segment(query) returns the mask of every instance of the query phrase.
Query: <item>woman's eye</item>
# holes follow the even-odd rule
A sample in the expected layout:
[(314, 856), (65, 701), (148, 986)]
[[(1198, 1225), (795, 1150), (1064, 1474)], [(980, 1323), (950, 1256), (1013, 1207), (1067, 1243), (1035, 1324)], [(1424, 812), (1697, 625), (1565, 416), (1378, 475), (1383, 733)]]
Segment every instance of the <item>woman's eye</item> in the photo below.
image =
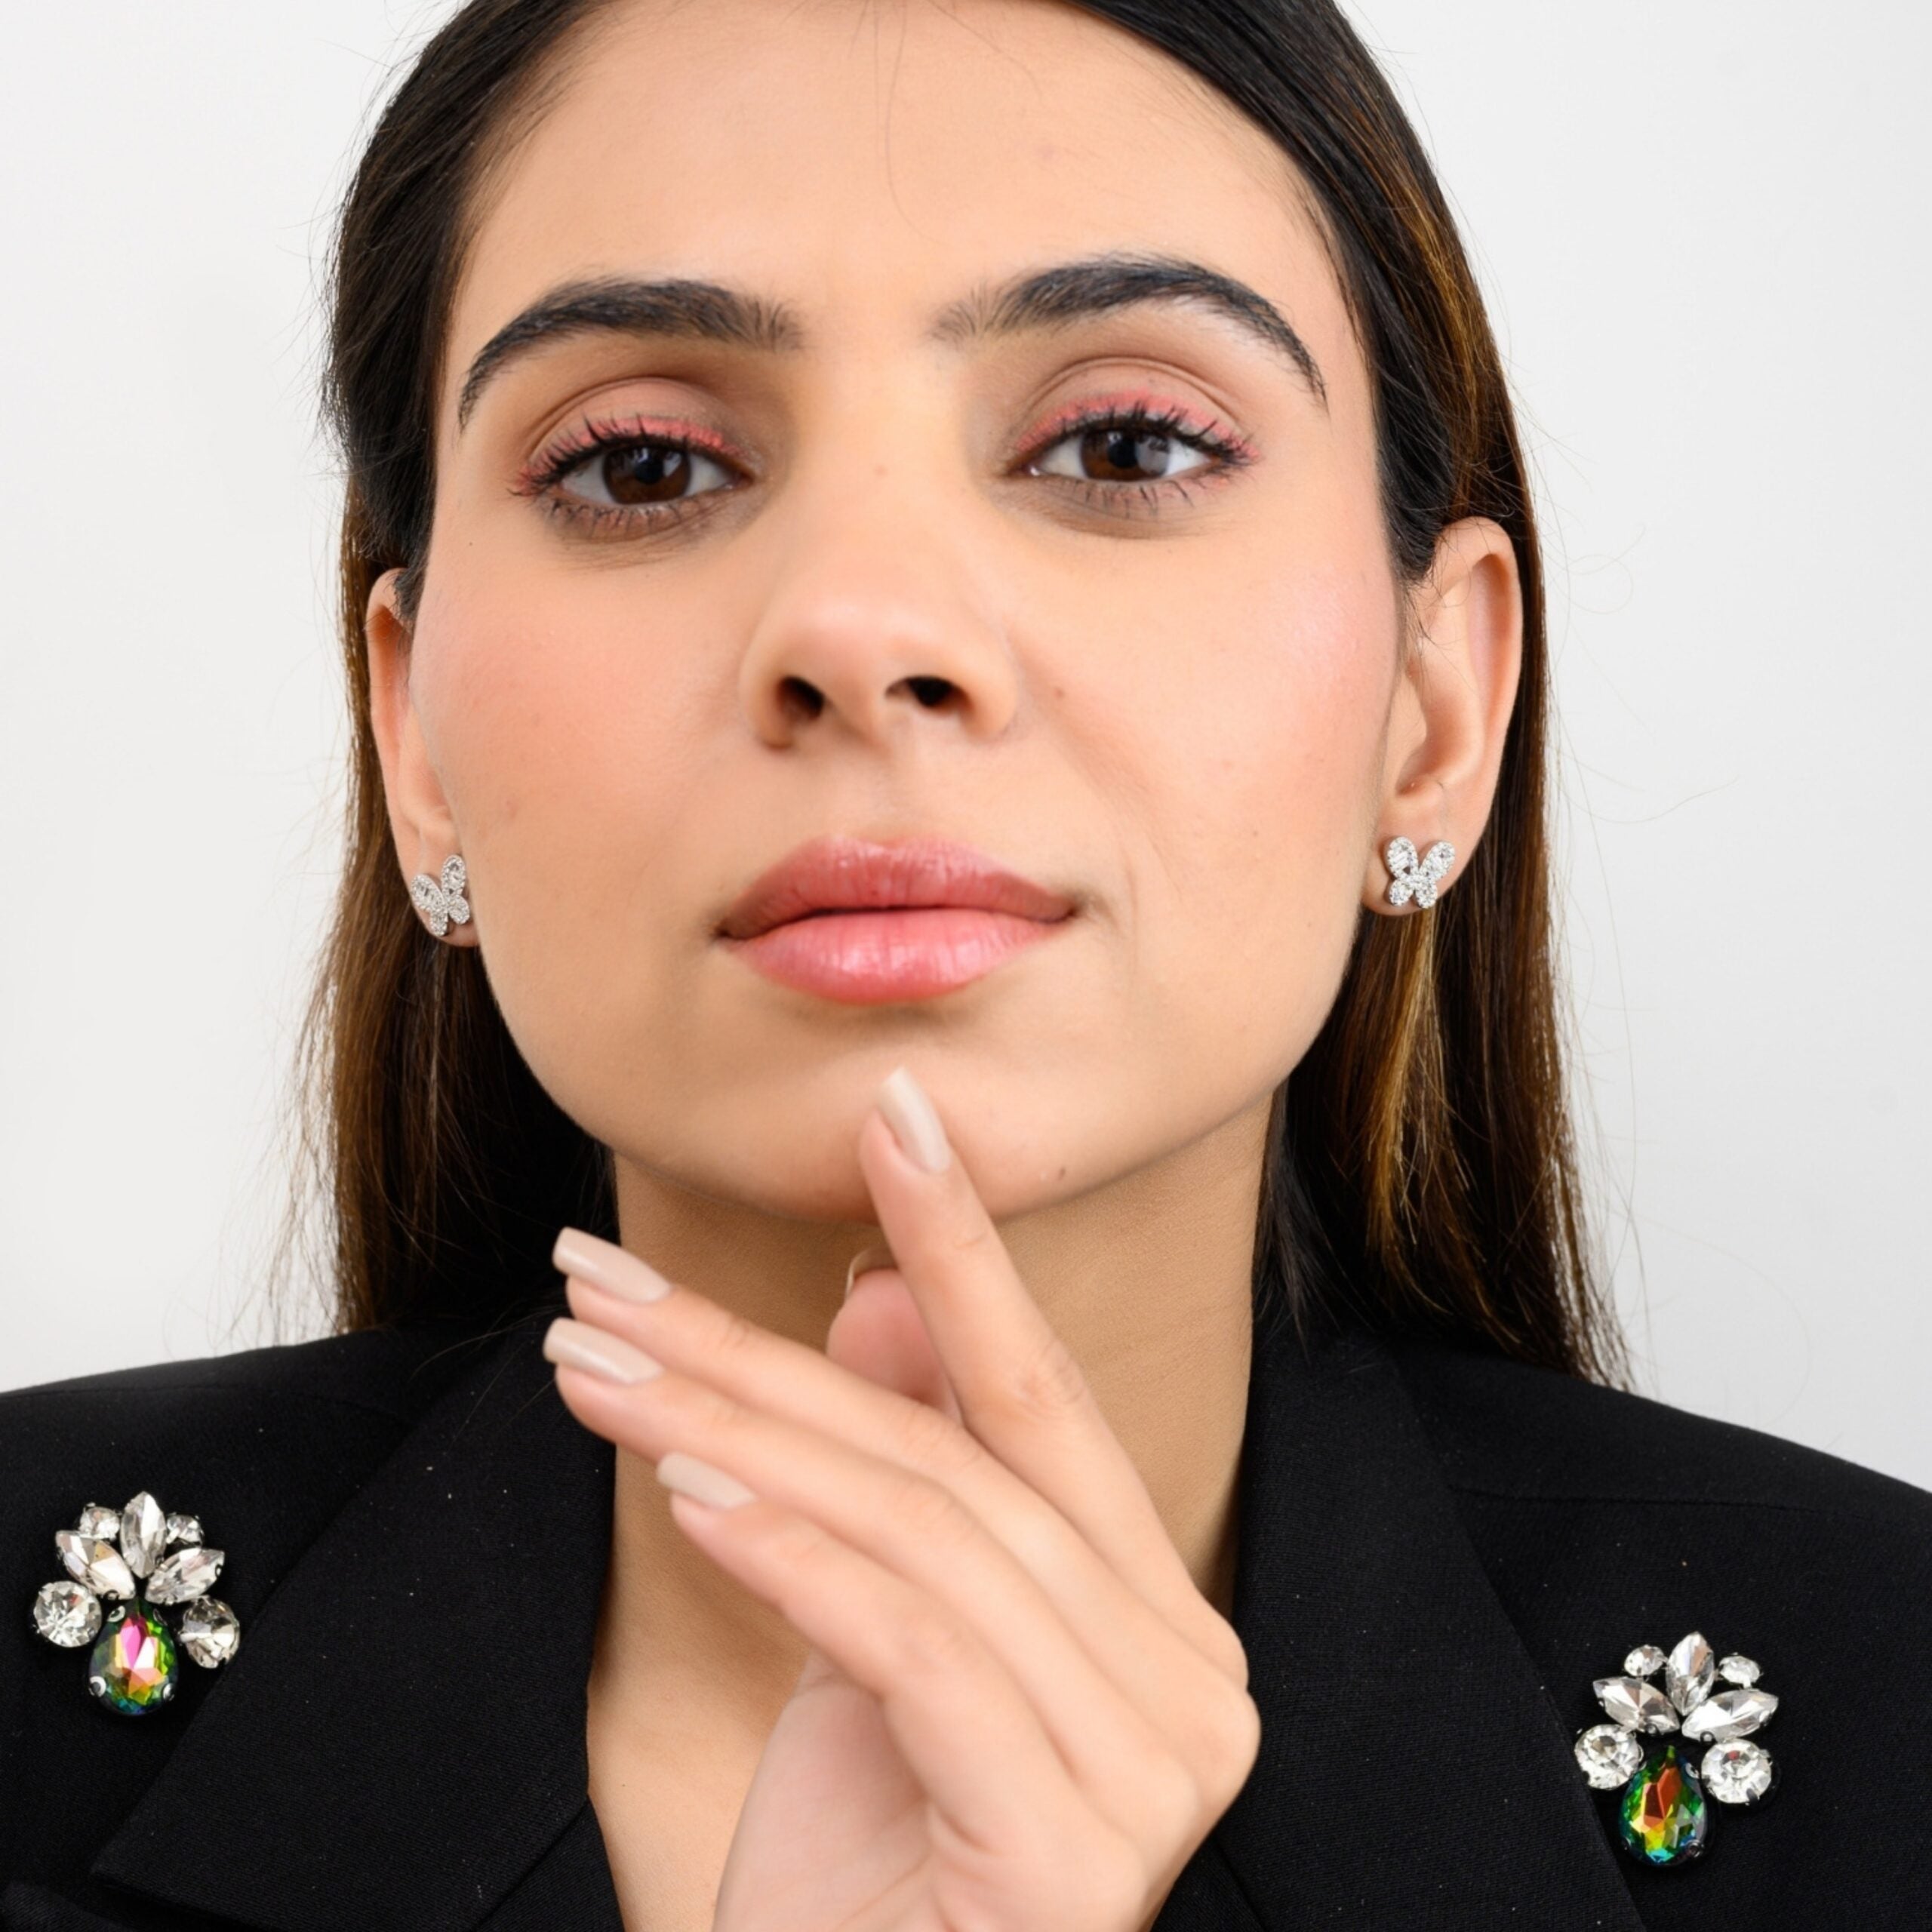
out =
[(608, 447), (594, 452), (558, 476), (556, 487), (581, 500), (605, 509), (668, 504), (731, 480), (730, 473), (716, 459), (700, 451), (657, 441), (637, 441)]
[[(1136, 484), (1166, 480), (1208, 465), (1211, 459), (1185, 441), (1162, 430), (1126, 423), (1091, 425), (1062, 438), (1029, 466), (1035, 473), (1062, 475), (1083, 481)], [(1170, 460), (1183, 459), (1177, 466)]]

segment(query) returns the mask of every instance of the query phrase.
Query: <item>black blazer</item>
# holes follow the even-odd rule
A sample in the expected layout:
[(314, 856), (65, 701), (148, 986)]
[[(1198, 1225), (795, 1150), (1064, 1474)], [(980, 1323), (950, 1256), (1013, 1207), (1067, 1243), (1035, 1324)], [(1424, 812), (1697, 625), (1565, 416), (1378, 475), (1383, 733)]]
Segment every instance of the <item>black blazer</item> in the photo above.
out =
[[(1395, 1346), (1349, 1332), (1306, 1350), (1278, 1325), (1257, 1336), (1240, 1481), (1235, 1618), (1264, 1729), (1249, 1783), (1180, 1876), (1157, 1932), (1241, 1932), (1318, 1926), (1561, 1932), (1644, 1927), (1932, 1927), (1932, 1496), (1829, 1457), (1552, 1374), (1441, 1348)], [(0, 1395), (0, 1923), (11, 1932), (243, 1926), (294, 1932), (617, 1932), (617, 1907), (586, 1779), (586, 1684), (608, 1548), (614, 1451), (562, 1407), (537, 1344), (558, 1299), (500, 1335), (466, 1341), (430, 1327), (359, 1335), (86, 1377)], [(1669, 1647), (1691, 1629), (1758, 1660), (1783, 1704), (1762, 1737), (1782, 1779), (1761, 1809), (1715, 1805), (1705, 1857), (1662, 1872), (1641, 1866), (1613, 1841), (1614, 1795), (1589, 1789), (1571, 1755), (1579, 1730), (1601, 1719), (1591, 1687), (1640, 1641)], [(215, 1589), (242, 1621), (239, 1653), (215, 1672), (184, 1660), (176, 1703), (138, 1718), (98, 1709), (85, 1691), (85, 1651), (56, 1648), (29, 1628), (35, 1589), (61, 1574), (51, 1536), (90, 1501), (112, 1507), (145, 1487), (168, 1509), (196, 1513), (227, 1562)]]

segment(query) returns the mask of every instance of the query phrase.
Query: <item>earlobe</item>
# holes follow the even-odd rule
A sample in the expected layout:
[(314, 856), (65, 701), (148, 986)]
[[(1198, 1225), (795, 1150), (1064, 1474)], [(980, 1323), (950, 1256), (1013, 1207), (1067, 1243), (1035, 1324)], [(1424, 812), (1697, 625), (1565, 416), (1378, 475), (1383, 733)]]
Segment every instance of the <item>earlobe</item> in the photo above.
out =
[(451, 863), (461, 867), (460, 839), (438, 777), (430, 761), (412, 695), (411, 672), (414, 641), (412, 628), (403, 616), (398, 591), (402, 571), (392, 568), (376, 580), (365, 607), (364, 632), (369, 688), (370, 721), (383, 774), (388, 813), (401, 872), (403, 904), (411, 903), (432, 933), (454, 944), (476, 943), (462, 878), (450, 891)]
[(1479, 840), (1492, 804), (1521, 672), (1523, 632), (1522, 578), (1509, 534), (1490, 518), (1470, 518), (1450, 526), (1438, 540), (1433, 566), (1411, 600), (1414, 632), (1392, 702), (1380, 798), (1364, 879), (1364, 904), (1384, 915), (1406, 917), (1452, 889)]

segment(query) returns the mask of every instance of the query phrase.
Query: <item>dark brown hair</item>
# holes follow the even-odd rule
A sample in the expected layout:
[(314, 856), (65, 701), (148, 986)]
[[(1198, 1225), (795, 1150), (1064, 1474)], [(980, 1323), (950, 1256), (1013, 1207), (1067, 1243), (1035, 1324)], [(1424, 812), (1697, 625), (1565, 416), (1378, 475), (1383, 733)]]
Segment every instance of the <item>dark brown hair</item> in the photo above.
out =
[[(1256, 1281), (1263, 1302), (1278, 1291), (1298, 1318), (1346, 1305), (1388, 1330), (1443, 1333), (1534, 1364), (1611, 1380), (1623, 1357), (1588, 1240), (1567, 1106), (1546, 822), (1548, 675), (1542, 569), (1527, 477), (1503, 371), (1455, 224), (1420, 143), (1375, 63), (1331, 0), (1075, 0), (1183, 62), (1274, 137), (1310, 189), (1372, 378), (1387, 539), (1401, 578), (1419, 580), (1445, 527), (1466, 515), (1493, 518), (1512, 540), (1525, 595), (1522, 669), (1492, 814), (1482, 841), (1433, 910), (1395, 920), (1362, 914), (1344, 983), (1318, 1038), (1275, 1096), (1260, 1202)], [(504, 1318), (552, 1287), (547, 1249), (565, 1221), (615, 1236), (609, 1156), (541, 1091), (506, 1033), (476, 949), (440, 945), (420, 924), (399, 881), (371, 721), (362, 618), (377, 577), (401, 568), (408, 609), (420, 583), (431, 521), (435, 402), (445, 329), (481, 180), (566, 72), (571, 38), (607, 0), (472, 0), (424, 47), (383, 110), (346, 195), (334, 251), (327, 401), (346, 462), (341, 552), (342, 637), (352, 715), (346, 867), (303, 1037), (307, 1147), (329, 1201), (337, 1327), (346, 1331), (431, 1314), (481, 1326)]]

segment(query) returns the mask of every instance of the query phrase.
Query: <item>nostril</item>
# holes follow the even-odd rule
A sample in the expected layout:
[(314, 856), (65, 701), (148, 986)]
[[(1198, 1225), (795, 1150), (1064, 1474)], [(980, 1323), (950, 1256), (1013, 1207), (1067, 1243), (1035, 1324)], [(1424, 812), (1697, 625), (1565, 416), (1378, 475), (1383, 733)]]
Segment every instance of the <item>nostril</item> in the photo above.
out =
[(944, 706), (954, 695), (955, 688), (949, 680), (936, 676), (914, 676), (906, 681), (914, 695), (921, 703), (928, 708), (937, 709)]
[(825, 701), (822, 694), (805, 680), (792, 675), (783, 678), (780, 687), (780, 703), (787, 716), (793, 721), (814, 719), (823, 710)]

